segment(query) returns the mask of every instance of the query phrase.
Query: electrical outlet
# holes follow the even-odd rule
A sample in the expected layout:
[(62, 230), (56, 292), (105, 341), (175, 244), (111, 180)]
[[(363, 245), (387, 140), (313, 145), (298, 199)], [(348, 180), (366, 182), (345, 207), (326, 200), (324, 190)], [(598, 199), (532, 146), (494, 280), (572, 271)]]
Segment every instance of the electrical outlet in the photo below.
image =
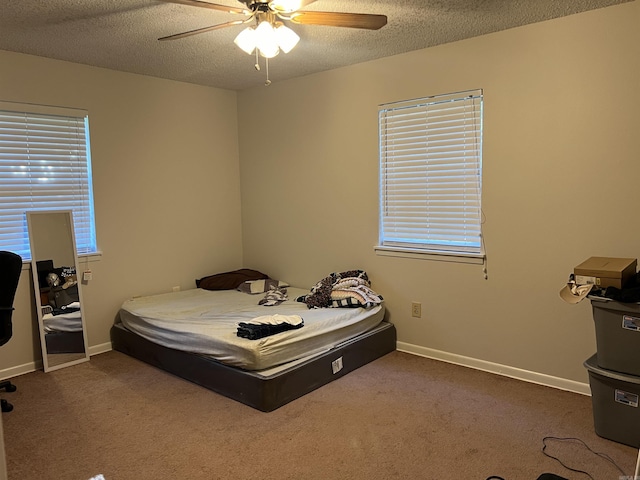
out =
[(412, 302), (412, 317), (421, 318), (421, 303), (417, 302)]
[(181, 286), (173, 286), (172, 289), (173, 292), (179, 292), (181, 288), (179, 287)]

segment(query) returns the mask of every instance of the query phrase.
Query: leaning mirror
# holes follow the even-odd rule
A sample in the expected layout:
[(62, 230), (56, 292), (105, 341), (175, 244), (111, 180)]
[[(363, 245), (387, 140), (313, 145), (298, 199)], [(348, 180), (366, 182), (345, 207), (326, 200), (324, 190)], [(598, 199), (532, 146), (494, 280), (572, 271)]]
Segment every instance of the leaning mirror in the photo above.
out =
[(77, 265), (76, 245), (73, 224), (73, 216), (71, 211), (31, 211), (26, 213), (28, 227), (32, 260), (31, 265), (43, 357), (43, 365), (46, 372), (83, 362), (89, 360), (81, 287), (76, 271)]

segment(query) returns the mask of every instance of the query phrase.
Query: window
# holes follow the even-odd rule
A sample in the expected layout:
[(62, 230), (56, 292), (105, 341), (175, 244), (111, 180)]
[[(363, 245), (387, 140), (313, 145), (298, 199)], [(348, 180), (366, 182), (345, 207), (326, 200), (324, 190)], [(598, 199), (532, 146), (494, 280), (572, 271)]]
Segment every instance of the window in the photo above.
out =
[(74, 226), (78, 254), (97, 253), (93, 207), (90, 159), (88, 117), (87, 112), (82, 110), (5, 102), (0, 102), (0, 250), (14, 251), (26, 260), (31, 258), (25, 212), (29, 210), (73, 210)]
[(376, 249), (379, 253), (397, 252), (459, 256), (482, 258), (481, 221), (482, 121), (482, 90), (469, 91), (383, 105), (379, 107), (380, 166), (380, 243)]

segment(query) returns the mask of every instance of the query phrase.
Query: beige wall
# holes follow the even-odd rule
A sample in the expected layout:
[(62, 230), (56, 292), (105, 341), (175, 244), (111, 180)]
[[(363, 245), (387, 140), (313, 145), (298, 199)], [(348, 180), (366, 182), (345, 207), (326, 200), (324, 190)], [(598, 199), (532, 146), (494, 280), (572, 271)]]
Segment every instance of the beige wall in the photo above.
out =
[[(382, 293), (404, 349), (492, 367), (508, 366), (510, 374), (522, 370), (582, 383), (588, 380), (582, 362), (596, 350), (589, 301), (571, 307), (557, 296), (573, 266), (590, 256), (640, 257), (640, 230), (637, 187), (640, 176), (640, 91), (637, 84), (640, 77), (640, 3), (634, 2), (371, 62), (241, 92), (238, 97), (243, 221), (244, 264), (301, 286), (310, 286), (328, 273), (357, 267), (369, 271), (374, 289)], [(377, 241), (378, 189), (377, 104), (475, 88), (484, 88), (484, 144), (483, 203), (489, 279), (484, 280), (481, 266), (378, 256), (372, 250)], [(411, 318), (411, 301), (422, 302), (423, 319)]]
[[(240, 267), (242, 262), (241, 241), (239, 167), (235, 92), (221, 90), (0, 51), (0, 100), (82, 108), (89, 111), (97, 235), (101, 258), (88, 264), (94, 277), (83, 290), (90, 348), (94, 350), (108, 347), (110, 329), (120, 304), (129, 296), (172, 291), (172, 287), (195, 288), (194, 279), (222, 270)], [(13, 339), (0, 349), (0, 375), (5, 376), (27, 370), (41, 358), (36, 323), (30, 270), (23, 270), (15, 302)], [(81, 258), (79, 271), (86, 266)]]

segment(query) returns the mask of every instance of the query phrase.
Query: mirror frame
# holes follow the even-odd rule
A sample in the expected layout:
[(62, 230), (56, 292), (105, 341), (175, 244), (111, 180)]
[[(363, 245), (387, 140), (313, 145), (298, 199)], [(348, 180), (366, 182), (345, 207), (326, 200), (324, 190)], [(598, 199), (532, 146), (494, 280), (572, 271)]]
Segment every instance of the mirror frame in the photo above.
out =
[[(47, 372), (74, 365), (85, 362), (89, 360), (88, 343), (85, 316), (84, 301), (82, 296), (81, 279), (78, 267), (78, 261), (73, 219), (73, 213), (69, 210), (34, 210), (26, 212), (31, 254), (31, 267), (40, 336), (44, 371)], [(76, 354), (48, 354), (43, 317), (43, 309), (40, 286), (37, 268), (37, 261), (45, 259), (39, 259), (38, 254), (38, 242), (35, 237), (37, 218), (51, 214), (67, 216), (66, 220), (72, 248), (72, 256), (77, 277), (78, 297), (80, 305), (82, 336), (84, 348), (84, 352), (79, 352)], [(69, 360), (58, 363), (52, 361), (51, 355), (76, 355), (78, 358), (73, 357)]]

